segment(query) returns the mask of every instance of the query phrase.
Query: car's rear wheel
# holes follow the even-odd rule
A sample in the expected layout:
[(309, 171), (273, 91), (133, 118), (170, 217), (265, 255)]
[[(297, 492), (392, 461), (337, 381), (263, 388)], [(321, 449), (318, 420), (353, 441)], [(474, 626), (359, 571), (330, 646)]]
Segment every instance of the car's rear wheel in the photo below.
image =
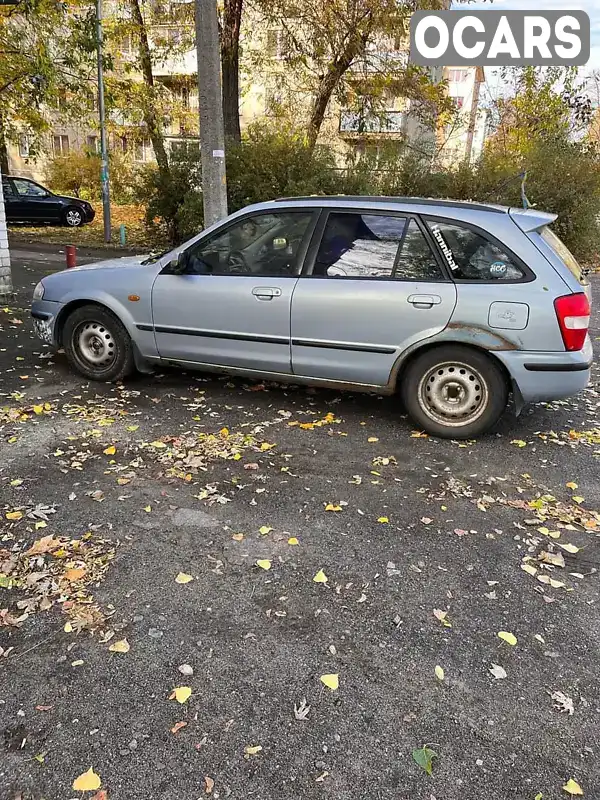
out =
[(75, 310), (68, 316), (63, 329), (62, 339), (67, 357), (72, 365), (83, 375), (89, 379), (108, 382), (119, 380), (130, 374), (134, 368), (134, 356), (132, 342), (126, 330), (118, 318), (109, 310), (97, 305), (86, 305)]
[(84, 215), (82, 210), (76, 207), (72, 206), (66, 209), (63, 216), (64, 222), (67, 226), (74, 228), (79, 227), (84, 224)]
[(461, 345), (445, 345), (425, 352), (410, 363), (402, 377), (402, 394), (407, 411), (416, 423), (430, 434), (445, 438), (463, 439), (477, 437), (492, 427), (505, 410), (508, 399), (508, 387), (500, 367), (484, 353)]

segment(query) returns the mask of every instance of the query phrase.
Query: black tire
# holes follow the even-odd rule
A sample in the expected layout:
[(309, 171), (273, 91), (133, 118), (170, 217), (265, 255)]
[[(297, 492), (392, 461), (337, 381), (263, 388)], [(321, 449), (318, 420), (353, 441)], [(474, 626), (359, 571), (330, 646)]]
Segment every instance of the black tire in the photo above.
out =
[(85, 218), (83, 210), (75, 206), (68, 206), (63, 213), (63, 223), (67, 226), (73, 228), (81, 227), (85, 222)]
[(134, 355), (132, 342), (123, 324), (112, 312), (102, 306), (90, 304), (76, 309), (66, 319), (62, 333), (62, 341), (68, 360), (74, 368), (88, 379), (106, 382), (118, 381), (128, 376), (134, 369)]
[(459, 439), (475, 438), (487, 431), (496, 423), (506, 408), (508, 400), (508, 386), (500, 367), (485, 353), (459, 344), (440, 346), (425, 352), (410, 362), (401, 378), (401, 393), (407, 412), (418, 426), (432, 435), (442, 438)]

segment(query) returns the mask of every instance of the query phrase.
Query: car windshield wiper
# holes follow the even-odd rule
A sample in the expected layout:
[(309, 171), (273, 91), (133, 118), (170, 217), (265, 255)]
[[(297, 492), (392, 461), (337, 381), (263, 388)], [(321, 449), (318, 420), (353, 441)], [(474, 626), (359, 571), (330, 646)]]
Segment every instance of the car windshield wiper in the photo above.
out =
[(139, 263), (143, 264), (141, 265), (146, 265), (155, 263), (159, 260), (165, 255), (170, 252), (170, 248), (157, 254), (151, 255), (146, 259)]

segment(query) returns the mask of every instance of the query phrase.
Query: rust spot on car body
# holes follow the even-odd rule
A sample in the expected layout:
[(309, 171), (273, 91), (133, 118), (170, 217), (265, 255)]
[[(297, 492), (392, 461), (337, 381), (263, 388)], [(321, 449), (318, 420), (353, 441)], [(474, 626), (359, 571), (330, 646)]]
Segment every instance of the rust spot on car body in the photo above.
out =
[(462, 335), (461, 341), (474, 344), (488, 350), (516, 350), (520, 349), (520, 344), (488, 329), (470, 324), (456, 322), (448, 323), (446, 331), (450, 331), (454, 334), (458, 333)]

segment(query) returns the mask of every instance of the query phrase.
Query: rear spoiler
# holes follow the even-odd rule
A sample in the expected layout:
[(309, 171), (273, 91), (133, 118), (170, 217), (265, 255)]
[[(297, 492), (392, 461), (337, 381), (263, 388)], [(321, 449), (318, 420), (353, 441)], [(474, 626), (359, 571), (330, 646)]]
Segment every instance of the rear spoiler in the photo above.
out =
[(536, 231), (550, 224), (556, 220), (558, 215), (531, 208), (530, 209), (517, 208), (509, 208), (509, 214), (513, 220), (520, 228), (525, 233)]

